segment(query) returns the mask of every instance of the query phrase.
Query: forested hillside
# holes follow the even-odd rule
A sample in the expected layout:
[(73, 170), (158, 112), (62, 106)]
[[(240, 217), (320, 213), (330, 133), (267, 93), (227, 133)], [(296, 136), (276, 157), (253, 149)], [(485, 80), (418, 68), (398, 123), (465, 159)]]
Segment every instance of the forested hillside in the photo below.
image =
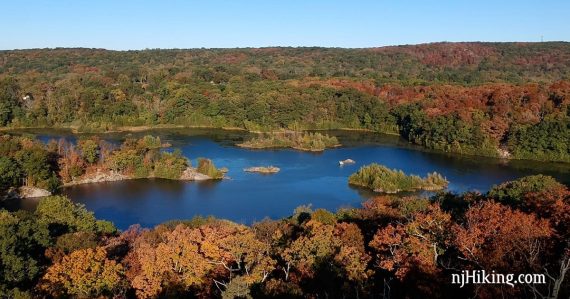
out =
[(36, 126), (64, 126), (86, 131), (101, 131), (123, 126), (167, 124), (190, 126), (235, 127), (258, 131), (278, 128), (309, 129), (357, 128), (399, 134), (410, 141), (428, 148), (458, 153), (570, 162), (570, 43), (553, 42), (549, 43), (446, 43), (361, 49), (315, 48), (208, 49), (178, 50), (112, 51), (96, 49), (49, 49), (0, 51), (0, 125), (13, 127)]

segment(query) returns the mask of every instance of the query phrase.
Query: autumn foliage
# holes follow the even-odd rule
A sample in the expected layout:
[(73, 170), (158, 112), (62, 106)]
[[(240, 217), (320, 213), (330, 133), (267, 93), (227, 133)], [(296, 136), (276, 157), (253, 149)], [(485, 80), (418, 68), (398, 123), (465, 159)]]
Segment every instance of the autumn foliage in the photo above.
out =
[[(412, 142), (432, 149), (465, 154), (570, 162), (570, 148), (565, 140), (570, 139), (570, 81), (570, 44), (562, 42), (543, 43), (442, 43), (363, 49), (296, 48), (161, 50), (130, 51), (126, 52), (95, 49), (57, 49), (1, 51), (0, 59), (0, 126), (19, 127), (72, 127), (79, 131), (107, 131), (127, 126), (147, 126), (164, 125), (241, 128), (252, 131), (327, 129), (350, 128), (397, 134)], [(88, 164), (95, 161), (92, 144), (85, 143), (81, 149)], [(63, 176), (73, 176), (76, 157), (69, 155)], [(308, 147), (325, 148), (319, 143)]]
[[(400, 298), (489, 298), (504, 297), (517, 298), (540, 297), (563, 298), (569, 294), (570, 247), (568, 231), (568, 217), (570, 209), (570, 189), (547, 176), (530, 176), (494, 186), (488, 194), (468, 193), (461, 195), (442, 193), (431, 198), (379, 196), (366, 201), (361, 208), (341, 209), (336, 213), (304, 206), (297, 208), (291, 217), (279, 220), (266, 220), (247, 226), (213, 218), (198, 217), (190, 220), (169, 222), (148, 230), (135, 225), (123, 233), (117, 233), (84, 209), (63, 197), (51, 197), (41, 202), (37, 212), (33, 214), (2, 212), (0, 216), (2, 276), (0, 280), (0, 291), (9, 296), (99, 298), (171, 298), (186, 297), (209, 298), (315, 298), (319, 297)], [(484, 270), (499, 273), (528, 273), (545, 274), (546, 284), (524, 285), (467, 285), (462, 288), (451, 283), (451, 275), (464, 270)]]
[(75, 296), (81, 298), (87, 298), (105, 295), (110, 296), (114, 294), (119, 294), (125, 289), (124, 270), (123, 266), (115, 261), (107, 259), (107, 252), (102, 248), (89, 249), (78, 250), (64, 257), (62, 261), (51, 266), (47, 271), (40, 283), (40, 288), (55, 296), (62, 296), (66, 295)]
[[(0, 297), (65, 298), (313, 298), (494, 298), (498, 297), (521, 298), (564, 298), (570, 295), (570, 189), (549, 176), (533, 175), (496, 185), (484, 194), (473, 192), (463, 194), (437, 193), (429, 198), (418, 196), (376, 196), (364, 202), (360, 208), (341, 208), (336, 213), (301, 205), (286, 219), (260, 221), (249, 226), (211, 217), (172, 221), (150, 228), (134, 227), (119, 233), (111, 222), (96, 219), (92, 212), (62, 196), (50, 196), (40, 200), (34, 212), (0, 210)], [(188, 162), (176, 153), (159, 153), (163, 143), (157, 138), (147, 136), (140, 139), (128, 139), (118, 149), (96, 139), (81, 140), (76, 147), (64, 141), (43, 144), (25, 137), (1, 136), (2, 169), (18, 168), (21, 172), (4, 171), (2, 175), (3, 184), (9, 187), (25, 179), (27, 184), (48, 185), (57, 174), (65, 180), (98, 167), (117, 167), (126, 172), (157, 171), (157, 165), (167, 168), (163, 176)], [(467, 285), (462, 288), (451, 283), (451, 276), (464, 270), (482, 270), (508, 274), (534, 273), (544, 275), (547, 283), (531, 285)], [(218, 171), (208, 162), (202, 159), (197, 167), (205, 171)]]

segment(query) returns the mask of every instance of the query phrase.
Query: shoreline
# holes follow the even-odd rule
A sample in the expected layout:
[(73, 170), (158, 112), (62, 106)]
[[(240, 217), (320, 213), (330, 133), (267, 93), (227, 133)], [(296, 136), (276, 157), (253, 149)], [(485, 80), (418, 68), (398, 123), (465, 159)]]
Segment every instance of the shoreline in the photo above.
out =
[(184, 171), (179, 178), (168, 178), (158, 177), (152, 174), (148, 176), (144, 177), (136, 177), (112, 171), (98, 171), (95, 173), (87, 175), (77, 180), (74, 180), (70, 182), (63, 183), (60, 188), (70, 187), (80, 185), (90, 184), (94, 184), (106, 182), (115, 182), (131, 180), (142, 179), (157, 179), (155, 178), (164, 179), (178, 181), (199, 181), (216, 180), (220, 180), (198, 172), (195, 168), (189, 167)]
[[(127, 126), (121, 126), (112, 130), (98, 131), (78, 131), (79, 126), (72, 125), (66, 126), (52, 126), (54, 127), (41, 126), (0, 127), (0, 132), (7, 132), (21, 130), (31, 130), (35, 129), (46, 130), (69, 130), (71, 134), (101, 134), (135, 132), (141, 132), (154, 130), (173, 129), (211, 129), (227, 131), (237, 131), (255, 134), (261, 134), (270, 132), (272, 131), (262, 131), (248, 130), (244, 128), (236, 127), (221, 127), (202, 125), (184, 125), (160, 124), (159, 125)], [(499, 147), (496, 155), (492, 155), (468, 153), (449, 152), (427, 148), (421, 145), (414, 144), (408, 141), (411, 144), (418, 147), (417, 149), (425, 152), (438, 153), (451, 156), (468, 157), (481, 157), (505, 161), (527, 161), (553, 163), (561, 163), (570, 166), (570, 162), (566, 161), (549, 160), (541, 159), (515, 158), (511, 156), (501, 156)], [(378, 134), (390, 136), (397, 136), (401, 138), (401, 135), (395, 133), (379, 132), (368, 129), (354, 128), (335, 128), (333, 129), (305, 129), (300, 131), (307, 132), (325, 132), (329, 131), (364, 132), (374, 134)], [(253, 148), (255, 147), (243, 147), (236, 144), (236, 146), (249, 149), (271, 149), (267, 147)], [(309, 150), (295, 149), (307, 152), (323, 152)], [(274, 147), (275, 149), (282, 148), (292, 148), (290, 147)]]
[(411, 192), (411, 193), (420, 192), (435, 192), (445, 190), (447, 190), (449, 186), (449, 183), (444, 186), (429, 186), (413, 188), (406, 190), (399, 189), (393, 190), (374, 189), (368, 186), (348, 182), (349, 186), (350, 186), (371, 192), (376, 195), (398, 195), (396, 194)]
[[(53, 126), (25, 126), (9, 127), (11, 126), (0, 127), (0, 132), (6, 132), (20, 130), (43, 129), (47, 130), (51, 129), (60, 130), (69, 130), (74, 134), (91, 134), (89, 133), (98, 134), (114, 133), (129, 132), (142, 132), (157, 129), (215, 129), (227, 131), (239, 131), (257, 134), (269, 133), (279, 129), (265, 131), (251, 130), (244, 128), (232, 126), (224, 126), (220, 127), (216, 126), (200, 125), (186, 125), (164, 124), (160, 124), (156, 125), (126, 126), (120, 126), (107, 130), (79, 131), (80, 126), (73, 125)], [(358, 128), (340, 127), (342, 128), (318, 129), (301, 129), (302, 132), (311, 132), (342, 131), (348, 131), (363, 132), (395, 136), (401, 136), (397, 133), (389, 132), (381, 132), (363, 128)]]
[(139, 132), (150, 131), (156, 129), (160, 130), (163, 129), (218, 129), (228, 131), (241, 131), (253, 133), (257, 131), (248, 131), (247, 129), (236, 127), (220, 127), (201, 125), (194, 125), (190, 126), (186, 125), (160, 124), (158, 125), (127, 126), (121, 126), (106, 130), (94, 130), (80, 131), (78, 126), (73, 125), (65, 126), (29, 126), (7, 127), (0, 127), (0, 132), (7, 132), (19, 130), (31, 130), (35, 129), (48, 130), (52, 129), (55, 130), (69, 130), (73, 134), (104, 134), (111, 133), (134, 132)]
[(254, 150), (262, 150), (266, 149), (270, 150), (285, 149), (293, 149), (299, 151), (316, 153), (320, 153), (326, 151), (324, 150), (342, 147), (342, 144), (338, 144), (324, 148), (325, 149), (315, 149), (305, 148), (293, 146), (255, 146), (239, 144), (236, 144), (237, 147)]

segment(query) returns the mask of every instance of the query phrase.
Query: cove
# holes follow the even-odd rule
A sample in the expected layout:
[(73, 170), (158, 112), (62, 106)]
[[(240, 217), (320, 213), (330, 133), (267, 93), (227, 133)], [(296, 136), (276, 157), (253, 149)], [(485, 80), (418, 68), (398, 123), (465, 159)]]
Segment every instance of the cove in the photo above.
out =
[[(352, 131), (330, 131), (325, 133), (338, 137), (343, 146), (318, 153), (312, 153), (286, 149), (272, 150), (250, 150), (234, 146), (253, 136), (246, 132), (205, 129), (164, 129), (132, 133), (116, 133), (100, 134), (101, 138), (114, 143), (119, 143), (128, 136), (137, 137), (148, 135), (159, 136), (162, 141), (172, 144), (172, 148), (178, 148), (195, 164), (198, 157), (208, 157), (219, 167), (227, 167), (230, 179), (213, 182), (187, 182), (158, 179), (144, 179), (73, 186), (64, 188), (62, 192), (76, 202), (83, 204), (100, 219), (110, 220), (122, 230), (134, 224), (150, 227), (169, 220), (188, 219), (198, 215), (206, 216), (210, 215), (248, 224), (267, 217), (275, 219), (291, 215), (296, 207), (309, 204), (314, 208), (323, 208), (334, 211), (342, 207), (357, 207), (374, 193), (348, 186), (348, 176), (364, 165), (374, 162), (402, 170), (408, 174), (424, 176), (429, 172), (438, 171), (450, 181), (449, 190), (453, 192), (477, 191), (484, 192), (495, 184), (528, 175), (539, 174), (551, 175), (564, 184), (570, 184), (570, 165), (561, 163), (548, 163), (529, 161), (509, 161), (473, 156), (460, 156), (428, 151), (410, 144), (396, 136)], [(73, 141), (79, 137), (66, 131), (54, 130), (25, 130), (17, 133), (30, 133), (44, 141), (62, 138)], [(282, 169), (279, 173), (268, 175), (244, 172), (243, 168), (272, 165)], [(340, 167), (338, 161), (351, 158), (355, 163)]]

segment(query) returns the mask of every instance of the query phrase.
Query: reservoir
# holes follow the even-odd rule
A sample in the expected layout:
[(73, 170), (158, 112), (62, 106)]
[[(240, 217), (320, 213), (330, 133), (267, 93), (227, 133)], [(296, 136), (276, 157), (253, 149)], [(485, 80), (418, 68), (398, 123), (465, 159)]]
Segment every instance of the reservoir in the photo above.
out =
[[(144, 179), (81, 185), (63, 188), (62, 192), (76, 202), (83, 204), (100, 219), (110, 220), (122, 230), (134, 224), (150, 227), (169, 220), (191, 218), (198, 215), (206, 216), (210, 215), (248, 224), (267, 217), (273, 219), (290, 216), (296, 207), (309, 204), (314, 208), (323, 208), (333, 211), (343, 207), (359, 207), (363, 201), (376, 194), (348, 185), (348, 177), (362, 166), (373, 162), (402, 170), (407, 174), (425, 175), (429, 172), (438, 171), (450, 182), (448, 190), (458, 193), (468, 191), (485, 192), (495, 184), (527, 175), (540, 174), (549, 175), (566, 184), (570, 184), (570, 165), (562, 163), (550, 163), (527, 161), (511, 161), (473, 156), (460, 156), (428, 151), (410, 144), (396, 136), (350, 131), (330, 131), (326, 133), (338, 137), (343, 146), (316, 153), (285, 149), (249, 150), (234, 145), (254, 136), (246, 132), (206, 129), (164, 129), (143, 132), (99, 134), (103, 139), (118, 144), (127, 137), (139, 137), (145, 135), (159, 136), (162, 141), (172, 144), (171, 149), (179, 148), (196, 166), (196, 159), (202, 157), (211, 158), (217, 167), (227, 167), (229, 179), (220, 181), (188, 182), (159, 179)], [(42, 141), (63, 138), (73, 141), (79, 137), (66, 131), (52, 130), (19, 131), (19, 133), (32, 133)], [(244, 168), (270, 165), (278, 167), (282, 170), (275, 174), (266, 175), (257, 173), (243, 172)], [(356, 164), (340, 166), (339, 160), (354, 159)]]

